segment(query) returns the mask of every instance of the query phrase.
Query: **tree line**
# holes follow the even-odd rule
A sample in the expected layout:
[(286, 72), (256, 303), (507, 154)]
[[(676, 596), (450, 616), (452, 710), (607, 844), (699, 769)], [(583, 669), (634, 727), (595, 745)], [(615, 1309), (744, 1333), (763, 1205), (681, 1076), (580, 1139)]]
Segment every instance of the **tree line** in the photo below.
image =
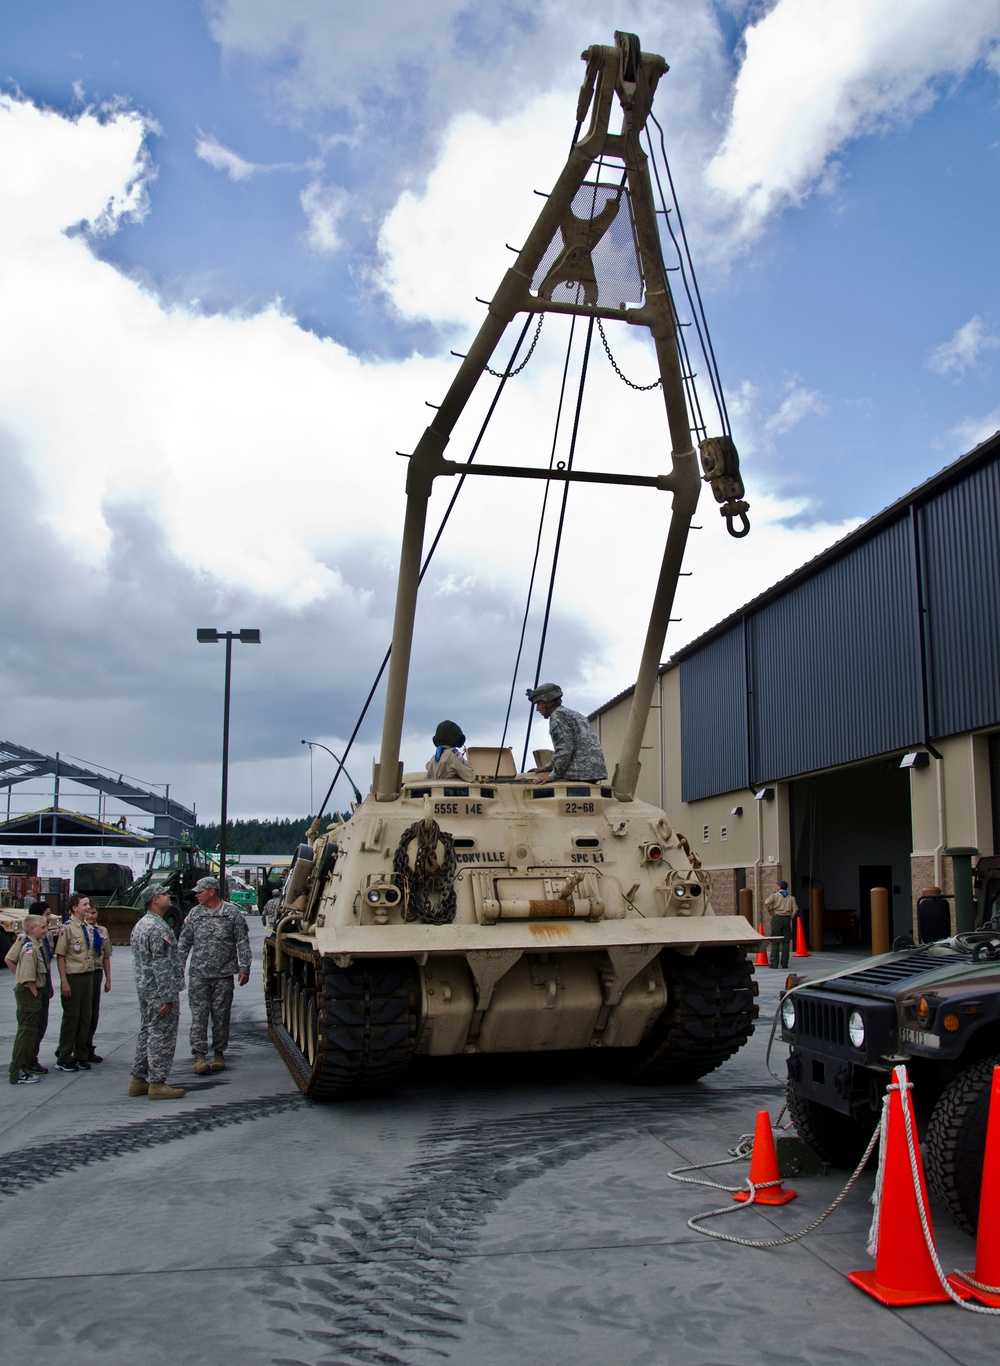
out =
[[(305, 841), (306, 832), (312, 821), (312, 816), (292, 819), (238, 819), (227, 821), (227, 854), (257, 855), (261, 854), (292, 855), (299, 844)], [(220, 845), (221, 827), (219, 822), (196, 825), (194, 834), (195, 844), (206, 851), (217, 851)]]

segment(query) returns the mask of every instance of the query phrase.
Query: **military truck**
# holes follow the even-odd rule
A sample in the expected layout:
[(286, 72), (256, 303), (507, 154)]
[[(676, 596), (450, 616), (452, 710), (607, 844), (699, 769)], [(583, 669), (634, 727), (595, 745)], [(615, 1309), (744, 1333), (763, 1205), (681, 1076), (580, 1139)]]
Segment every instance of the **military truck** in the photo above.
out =
[(128, 944), (132, 928), (144, 913), (141, 891), (148, 885), (154, 885), (171, 895), (171, 905), (163, 918), (175, 933), (179, 933), (184, 917), (195, 903), (193, 887), (202, 876), (218, 876), (218, 866), (201, 848), (180, 845), (156, 849), (148, 870), (127, 887), (123, 886), (119, 894), (102, 908), (101, 920), (107, 927), (115, 944)]
[(788, 1109), (800, 1136), (829, 1164), (850, 1169), (858, 1162), (881, 1114), (882, 1098), (895, 1064), (906, 1063), (925, 1146), (925, 1165), (929, 1183), (955, 1222), (970, 1233), (976, 1232), (991, 1075), (1000, 1058), (1000, 883), (992, 880), (992, 900), (980, 902), (981, 928), (929, 944), (900, 949), (817, 981), (790, 974), (780, 1003), (781, 1038), (791, 1046), (788, 1062)]
[[(640, 752), (687, 537), (704, 478), (733, 536), (750, 530), (738, 458), (719, 399), (720, 436), (707, 436), (663, 257), (649, 162), (640, 141), (666, 61), (642, 50), (636, 35), (617, 33), (614, 46), (589, 47), (570, 158), (488, 308), (486, 318), (408, 463), (407, 500), (380, 755), (369, 794), (349, 819), (313, 829), (285, 880), (280, 916), (264, 948), (264, 986), (270, 1033), (302, 1092), (317, 1099), (343, 1099), (385, 1090), (400, 1080), (414, 1056), (580, 1049), (611, 1074), (637, 1082), (693, 1081), (721, 1064), (746, 1042), (754, 1027), (756, 986), (746, 952), (760, 937), (742, 916), (714, 913), (710, 876), (662, 810), (636, 798)], [(506, 744), (468, 752), (475, 779), (466, 782), (403, 774), (399, 760), (409, 664), (429, 498), (435, 478), (459, 475), (623, 485), (671, 494), (672, 510), (627, 726), (613, 776), (547, 780), (519, 771)], [(607, 335), (623, 325), (647, 329), (653, 341), (671, 448), (669, 469), (659, 474), (625, 473), (628, 451), (656, 449), (644, 427), (631, 428), (610, 453), (612, 469), (574, 469), (572, 456), (545, 465), (490, 465), (444, 459), (453, 429), (511, 321), (525, 314), (521, 340), (546, 317), (567, 318), (567, 358), (574, 343), (570, 319), (584, 319), (587, 349), (596, 323), (611, 356)], [(598, 573), (628, 560), (627, 544), (609, 528), (606, 544), (594, 548)], [(517, 348), (499, 377), (502, 388), (516, 366)], [(608, 130), (615, 106), (623, 116), (620, 133)], [(580, 371), (580, 413), (588, 350)]]

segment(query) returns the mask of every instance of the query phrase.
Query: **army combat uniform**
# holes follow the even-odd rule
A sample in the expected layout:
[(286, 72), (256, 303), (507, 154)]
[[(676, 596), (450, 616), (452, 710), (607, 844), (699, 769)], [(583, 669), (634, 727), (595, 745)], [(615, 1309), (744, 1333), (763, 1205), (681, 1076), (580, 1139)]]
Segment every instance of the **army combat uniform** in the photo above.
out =
[[(47, 953), (50, 949), (46, 939), (34, 941), (28, 935), (21, 935), (6, 956), (6, 962), (15, 964), (15, 993), (17, 1028), (9, 1070), (10, 1083), (16, 1084), (21, 1076), (31, 1076), (34, 1071), (33, 1065), (37, 1057), (43, 1008), (43, 1002), (47, 1003), (49, 974)], [(36, 991), (32, 993), (27, 983), (35, 983)]]
[(606, 761), (597, 735), (587, 718), (577, 712), (560, 705), (549, 717), (549, 728), (554, 754), (549, 768), (554, 779), (574, 779), (592, 783), (607, 780)]
[(192, 1053), (203, 1055), (209, 1053), (208, 1032), (209, 1016), (212, 1023), (212, 1049), (219, 1055), (228, 1047), (231, 1009), (234, 993), (234, 974), (249, 974), (252, 956), (245, 916), (233, 903), (224, 901), (214, 908), (197, 904), (188, 915), (181, 930), (179, 949), (182, 964), (191, 953), (188, 969), (188, 1002), (191, 1013), (190, 1041)]
[[(183, 975), (176, 940), (171, 929), (160, 916), (149, 911), (133, 928), (130, 940), (135, 980), (140, 1009), (140, 1026), (132, 1075), (135, 1079), (148, 1081), (152, 1085), (165, 1083), (173, 1062), (178, 1029), (179, 993), (183, 985)], [(172, 1009), (161, 1016), (160, 1007), (169, 1001)]]
[(72, 1064), (82, 1065), (89, 1068), (89, 1049), (87, 1041), (90, 1032), (92, 1008), (92, 973), (94, 965), (94, 931), (74, 914), (60, 929), (55, 950), (57, 960), (62, 958), (70, 995), (62, 995), (63, 1015), (56, 1055), (57, 1064), (70, 1070), (77, 1070)]
[(105, 927), (96, 924), (91, 928), (94, 939), (93, 945), (94, 965), (91, 977), (92, 987), (92, 1005), (91, 1022), (87, 1040), (87, 1060), (92, 1062), (104, 1060), (96, 1053), (94, 1041), (99, 1022), (100, 1014), (101, 996), (105, 979), (110, 982), (110, 959), (113, 952), (109, 932)]

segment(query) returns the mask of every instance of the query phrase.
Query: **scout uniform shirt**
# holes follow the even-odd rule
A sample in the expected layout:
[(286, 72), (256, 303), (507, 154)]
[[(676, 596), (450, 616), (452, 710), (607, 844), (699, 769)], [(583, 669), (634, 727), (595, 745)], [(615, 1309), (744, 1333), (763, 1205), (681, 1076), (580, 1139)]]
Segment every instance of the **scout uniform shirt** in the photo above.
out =
[(27, 984), (34, 981), (40, 995), (47, 994), (50, 950), (45, 937), (36, 941), (25, 935), (19, 939), (8, 953), (6, 961), (14, 961), (14, 952), (18, 950), (15, 972), (15, 986)]
[(60, 929), (55, 950), (57, 956), (64, 956), (66, 975), (73, 975), (90, 972), (99, 964), (95, 962), (94, 945), (95, 940), (93, 929), (73, 915)]
[(94, 957), (93, 966), (95, 971), (103, 970), (105, 961), (112, 957), (112, 946), (109, 931), (103, 926), (95, 925), (91, 929), (93, 944), (92, 952)]

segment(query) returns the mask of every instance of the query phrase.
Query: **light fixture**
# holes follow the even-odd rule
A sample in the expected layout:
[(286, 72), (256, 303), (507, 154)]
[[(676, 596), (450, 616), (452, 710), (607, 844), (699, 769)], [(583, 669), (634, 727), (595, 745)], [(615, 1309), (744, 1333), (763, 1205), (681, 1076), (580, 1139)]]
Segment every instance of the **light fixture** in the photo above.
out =
[(922, 769), (929, 766), (930, 756), (926, 750), (914, 750), (905, 754), (900, 762), (899, 769)]
[(775, 792), (773, 787), (763, 787), (755, 793), (755, 801), (769, 801), (774, 800)]
[(736, 817), (742, 816), (743, 812), (742, 806), (734, 806), (731, 810), (731, 815)]

